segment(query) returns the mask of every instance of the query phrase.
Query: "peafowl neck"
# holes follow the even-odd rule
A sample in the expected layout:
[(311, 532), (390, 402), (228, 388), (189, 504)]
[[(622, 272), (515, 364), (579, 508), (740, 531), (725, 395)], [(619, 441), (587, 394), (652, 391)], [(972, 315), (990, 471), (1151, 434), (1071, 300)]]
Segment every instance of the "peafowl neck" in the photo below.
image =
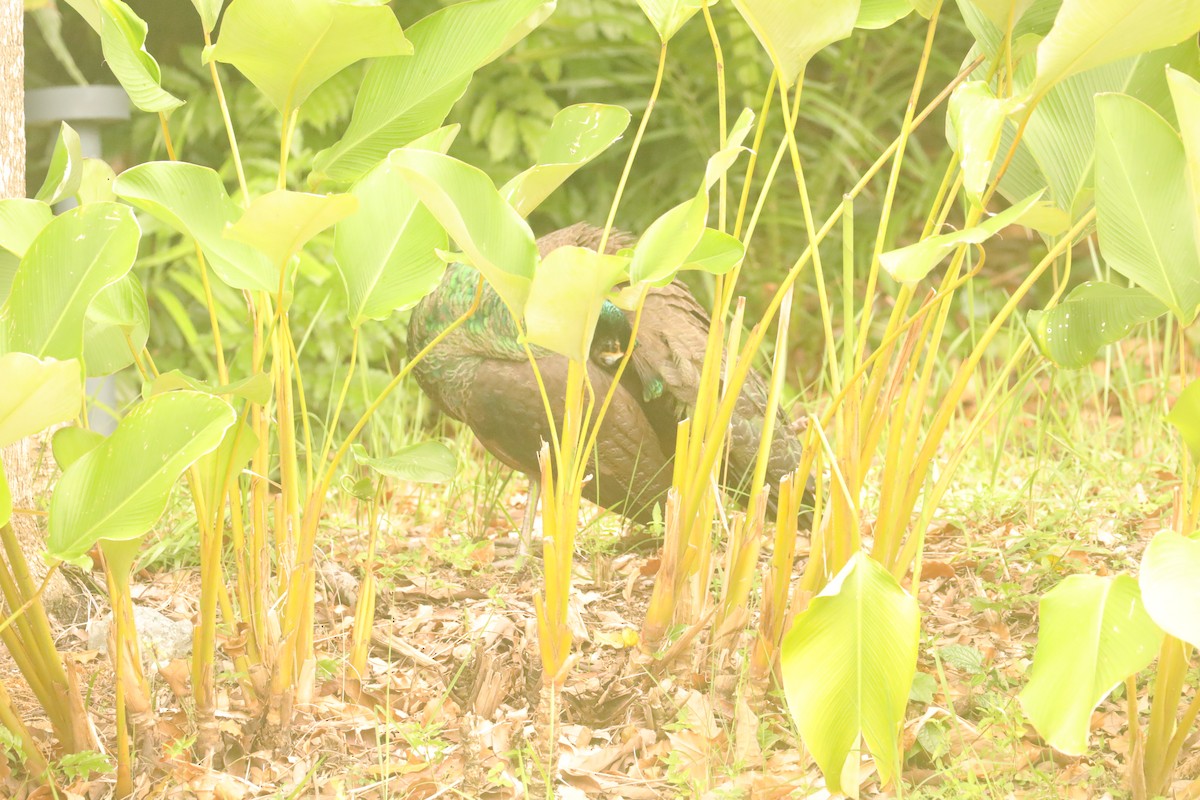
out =
[[(459, 418), (464, 396), (480, 363), (488, 359), (523, 360), (527, 357), (518, 337), (516, 326), (505, 304), (485, 280), (478, 308), (462, 325), (447, 336), (414, 367), (414, 374), (420, 385), (451, 416)], [(456, 262), (448, 267), (439, 287), (413, 309), (408, 328), (408, 345), (410, 356), (418, 353), (471, 308), (479, 282), (479, 273), (472, 267)]]

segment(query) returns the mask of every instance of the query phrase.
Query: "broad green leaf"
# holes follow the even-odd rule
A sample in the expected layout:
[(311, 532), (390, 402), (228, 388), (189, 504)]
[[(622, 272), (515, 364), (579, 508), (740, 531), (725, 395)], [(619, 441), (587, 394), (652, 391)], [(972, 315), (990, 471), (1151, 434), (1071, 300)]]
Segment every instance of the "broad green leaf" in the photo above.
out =
[(699, 243), (687, 257), (682, 269), (703, 271), (713, 274), (724, 274), (738, 265), (744, 258), (745, 248), (741, 241), (729, 234), (710, 228), (705, 228)]
[(102, 289), (121, 278), (130, 270), (137, 253), (139, 230), (130, 208), (114, 203), (98, 203), (69, 210), (48, 224), (29, 247), (14, 278), (10, 294), (0, 314), (0, 350), (17, 350), (41, 357), (76, 358), (82, 354), (85, 317), (88, 308)]
[(1166, 71), (1169, 88), (1179, 123), (1187, 166), (1188, 182), (1192, 204), (1193, 234), (1200, 250), (1200, 83), (1192, 77), (1176, 69), (1168, 68)]
[[(337, 267), (346, 288), (349, 322), (356, 328), (368, 319), (383, 320), (395, 311), (411, 306), (437, 287), (445, 270), (445, 263), (437, 253), (449, 245), (446, 233), (400, 172), (385, 160), (354, 185), (350, 193), (359, 200), (359, 211), (335, 226), (334, 254)], [(446, 153), (458, 130), (458, 126), (450, 126), (423, 137), (409, 147)]]
[(885, 28), (908, 15), (913, 9), (913, 4), (908, 0), (862, 0), (854, 27), (873, 30)]
[(1004, 30), (1018, 22), (1033, 3), (1033, 0), (971, 0), (987, 17), (997, 28)]
[(192, 0), (192, 3), (200, 16), (204, 32), (208, 34), (212, 32), (220, 15), (224, 0)]
[(215, 395), (237, 397), (259, 405), (267, 405), (274, 388), (269, 373), (261, 372), (228, 384), (214, 387), (203, 381), (186, 375), (176, 369), (161, 374), (152, 381), (143, 385), (142, 396), (147, 399), (155, 395), (183, 389)]
[(82, 177), (83, 159), (80, 140), (77, 132), (64, 121), (60, 126), (60, 131), (43, 184), (36, 194), (34, 199), (53, 205), (75, 194), (79, 187)]
[[(1037, 106), (1029, 121), (1000, 187), (1001, 192), (1012, 202), (1048, 186), (1046, 199), (1069, 216), (1072, 222), (1092, 208), (1096, 149), (1096, 95), (1105, 92), (1119, 92), (1138, 97), (1168, 119), (1172, 118), (1173, 110), (1166, 81), (1165, 66), (1170, 64), (1190, 72), (1200, 71), (1200, 46), (1193, 40), (1177, 46), (1125, 59), (1071, 76), (1055, 85)], [(1016, 69), (1017, 92), (1021, 94), (1034, 77), (1033, 59), (1026, 59)], [(1011, 117), (1006, 126), (999, 151), (1002, 155), (1010, 150), (1016, 131), (1016, 123)]]
[(791, 89), (810, 59), (823, 48), (852, 34), (859, 15), (860, 0), (733, 0), (735, 6), (766, 50), (784, 86)]
[(986, 81), (969, 81), (958, 86), (951, 95), (948, 106), (948, 116), (955, 135), (955, 147), (962, 165), (964, 187), (973, 203), (978, 205), (990, 179), (1003, 128), (1012, 104), (1010, 100), (997, 98)]
[[(1031, 56), (1028, 60), (1034, 63), (1036, 46), (1052, 27), (1062, 0), (1033, 0), (1028, 9), (1020, 16), (1011, 34), (1014, 58), (1022, 59), (1027, 47)], [(994, 59), (1009, 38), (1004, 23), (993, 22), (983, 6), (995, 6), (1008, 0), (985, 0), (982, 4), (969, 0), (957, 0), (957, 5), (968, 28), (975, 39), (978, 47), (990, 59)], [(1032, 80), (1035, 65), (1031, 63), (1029, 82)]]
[(830, 792), (852, 789), (841, 785), (842, 769), (862, 736), (872, 754), (884, 786), (892, 780), (899, 760), (900, 731), (916, 667), (920, 612), (917, 603), (877, 561), (858, 551), (797, 619), (782, 643), (782, 670), (786, 702), (805, 744), (824, 774)]
[(406, 446), (390, 456), (375, 458), (368, 455), (362, 445), (356, 444), (352, 446), (352, 452), (357, 463), (367, 467), (381, 475), (399, 480), (420, 483), (443, 483), (453, 479), (457, 471), (457, 463), (453, 452), (440, 442), (429, 441)]
[(136, 107), (148, 113), (168, 112), (182, 105), (182, 101), (161, 88), (161, 72), (158, 64), (145, 48), (147, 29), (145, 22), (122, 0), (75, 0), (72, 4), (100, 35), (104, 59)]
[(1155, 658), (1163, 634), (1144, 609), (1137, 582), (1130, 576), (1102, 577), (1091, 575), (1074, 575), (1066, 578), (1040, 600), (1038, 641), (1032, 665), (1032, 677), (1019, 696), (1021, 706), (1041, 736), (1056, 749), (1066, 754), (1080, 756), (1086, 752), (1090, 718), (1097, 705), (1126, 677), (1143, 669)]
[(1064, 301), (1047, 311), (1028, 311), (1027, 322), (1034, 340), (1042, 354), (1061, 367), (1075, 369), (1083, 367), (1092, 362), (1101, 348), (1120, 341), (1137, 325), (1158, 317), (1168, 312), (1164, 305), (1143, 289), (1119, 286), (1105, 282), (1085, 282), (1073, 290)]
[(527, 338), (530, 342), (581, 362), (587, 361), (600, 312), (606, 298), (615, 285), (626, 278), (629, 259), (621, 256), (602, 255), (591, 249), (569, 246), (555, 249), (539, 263), (534, 276), (525, 312)]
[(709, 206), (708, 193), (744, 150), (742, 144), (752, 127), (754, 114), (746, 108), (736, 121), (724, 147), (710, 158), (706, 165), (704, 180), (694, 197), (665, 212), (648, 227), (634, 248), (630, 270), (630, 280), (635, 283), (644, 282), (663, 284), (673, 279), (676, 272), (688, 262), (692, 253), (700, 246), (705, 235)]
[(883, 268), (896, 280), (904, 282), (913, 282), (921, 280), (946, 257), (950, 255), (956, 248), (965, 244), (981, 244), (1004, 228), (1017, 223), (1032, 209), (1041, 197), (1042, 192), (1038, 192), (975, 226), (950, 233), (930, 237), (911, 245), (884, 253), (880, 257)]
[[(1156, 624), (1168, 634), (1194, 646), (1200, 646), (1200, 614), (1195, 613), (1200, 606), (1200, 541), (1183, 536), (1171, 530), (1164, 530), (1157, 533), (1144, 552), (1138, 579), (1146, 611)], [(1192, 421), (1200, 423), (1195, 416)]]
[(676, 206), (657, 218), (646, 230), (635, 246), (630, 267), (630, 277), (633, 282), (663, 283), (672, 280), (675, 274), (687, 261), (692, 252), (700, 245), (704, 234), (709, 209), (706, 191), (702, 191), (697, 197)]
[(702, 1), (712, 6), (717, 0), (638, 0), (638, 4), (646, 15), (664, 43), (670, 40), (679, 29), (695, 14), (700, 10)]
[(101, 290), (88, 308), (85, 320), (83, 359), (89, 377), (111, 375), (134, 363), (134, 353), (141, 353), (149, 337), (149, 311), (141, 281), (131, 272)]
[(233, 0), (225, 13), (218, 42), (206, 51), (205, 58), (232, 64), (260, 90), (282, 114), (300, 107), (315, 89), (338, 72), (363, 58), (412, 55), (413, 46), (405, 39), (394, 13), (387, 5), (368, 2), (345, 2), (341, 0)]
[(225, 238), (224, 231), (241, 217), (243, 210), (228, 196), (219, 175), (210, 168), (182, 162), (150, 162), (126, 170), (115, 180), (114, 191), (122, 199), (180, 232), (194, 238), (218, 277), (231, 288), (254, 291), (277, 291), (279, 275), (272, 264), (262, 253), (243, 243)]
[(81, 181), (77, 191), (76, 196), (80, 205), (98, 202), (111, 202), (117, 199), (112, 189), (116, 176), (112, 167), (102, 159), (94, 158), (83, 158)]
[(1200, 28), (1200, 4), (1189, 0), (1063, 0), (1053, 27), (1038, 47), (1037, 60), (1037, 76), (1030, 92), (1036, 97), (1065, 77), (1125, 58), (1176, 44), (1194, 36)]
[(472, 166), (440, 153), (406, 148), (393, 151), (388, 158), (391, 166), (400, 172), (424, 204), (465, 254), (469, 263), (481, 272), (516, 316), (521, 315), (530, 290), (537, 254), (535, 239), (527, 223), (501, 196), (485, 173)]
[(20, 259), (41, 230), (53, 219), (53, 213), (47, 204), (35, 200), (11, 198), (0, 200), (0, 307), (2, 307), (8, 296)]
[(231, 407), (219, 398), (194, 392), (172, 392), (153, 397), (137, 405), (118, 425), (112, 436), (73, 463), (58, 481), (50, 503), (47, 549), (52, 556), (67, 561), (85, 554), (98, 540), (134, 540), (147, 532), (164, 512), (172, 489), (182, 473), (200, 457), (217, 447), (236, 417)]
[(34, 199), (0, 199), (0, 248), (8, 251), (18, 257), (23, 257), (35, 238), (55, 217), (48, 204)]
[(1181, 138), (1161, 117), (1143, 103), (1125, 95), (1102, 95), (1096, 99), (1097, 125), (1096, 206), (1100, 250), (1108, 264), (1162, 301), (1184, 324), (1191, 324), (1200, 309), (1200, 266), (1194, 230), (1195, 222), (1188, 183), (1186, 158)]
[[(8, 251), (0, 250), (0, 306), (1, 308), (7, 299), (14, 278), (20, 261), (21, 260)], [(2, 344), (2, 334), (0, 334), (0, 344)], [(2, 330), (2, 323), (0, 323), (0, 330)]]
[(43, 430), (52, 425), (72, 419), (78, 415), (83, 402), (83, 382), (79, 363), (75, 361), (40, 360), (23, 352), (0, 355), (0, 373), (4, 378), (0, 388), (0, 448)]
[(1191, 454), (1194, 462), (1200, 463), (1200, 380), (1193, 380), (1183, 391), (1175, 403), (1167, 417), (1167, 421), (1173, 425), (1180, 434)]
[(358, 208), (358, 199), (348, 194), (320, 195), (279, 189), (256, 198), (237, 222), (227, 228), (224, 234), (227, 238), (247, 244), (262, 252), (275, 267), (277, 276), (287, 263), (311, 238), (354, 213)]
[(66, 0), (69, 6), (73, 7), (97, 34), (101, 32), (102, 20), (101, 12), (98, 4), (98, 0)]
[(630, 122), (630, 112), (618, 106), (594, 104), (579, 104), (563, 109), (556, 114), (540, 154), (538, 163), (510, 180), (501, 190), (501, 195), (525, 218), (576, 171), (591, 161), (619, 139)]
[(11, 519), (12, 507), (11, 493), (6, 478), (3, 462), (0, 460), (0, 529), (8, 524)]
[(72, 425), (61, 428), (55, 432), (51, 438), (51, 445), (54, 458), (60, 470), (65, 470), (81, 457), (92, 450), (104, 441), (106, 437), (95, 431)]
[(440, 127), (453, 104), (461, 97), (473, 73), (499, 55), (543, 21), (555, 7), (555, 0), (473, 0), (452, 5), (423, 18), (406, 32), (415, 52), (412, 56), (376, 59), (369, 67), (358, 94), (350, 124), (341, 140), (316, 155), (308, 185), (317, 186), (326, 181), (345, 183), (357, 179), (375, 166), (388, 152)]

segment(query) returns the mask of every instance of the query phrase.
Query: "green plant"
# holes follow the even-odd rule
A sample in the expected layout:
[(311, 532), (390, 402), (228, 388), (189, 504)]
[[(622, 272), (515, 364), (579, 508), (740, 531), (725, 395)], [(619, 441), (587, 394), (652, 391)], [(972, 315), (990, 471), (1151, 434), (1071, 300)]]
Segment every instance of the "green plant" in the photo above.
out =
[[(285, 732), (295, 697), (307, 697), (322, 666), (313, 647), (313, 547), (329, 490), (355, 440), (413, 364), (369, 388), (362, 416), (347, 432), (339, 427), (360, 350), (357, 332), (349, 349), (350, 363), (336, 384), (316, 436), (305, 389), (314, 383), (299, 367), (309, 322), (290, 313), (309, 281), (330, 275), (304, 256), (306, 244), (332, 229), (339, 276), (346, 287), (344, 316), (357, 330), (418, 299), (435, 284), (443, 265), (434, 257), (410, 265), (403, 248), (445, 245), (445, 235), (430, 216), (417, 214), (397, 239), (385, 219), (405, 201), (405, 189), (387, 167), (370, 171), (389, 150), (419, 138), (418, 147), (448, 145), (454, 130), (438, 128), (473, 74), (541, 21), (551, 6), (538, 0), (477, 0), (435, 13), (408, 31), (423, 48), (417, 55), (390, 10), (377, 4), (347, 4), (325, 0), (236, 0), (224, 12), (219, 41), (210, 41), (223, 2), (197, 1), (205, 70), (228, 143), (228, 160), (239, 191), (231, 197), (217, 171), (178, 159), (168, 116), (184, 103), (161, 87), (161, 70), (144, 49), (146, 26), (123, 1), (72, 2), (99, 37), (106, 61), (140, 110), (157, 115), (169, 161), (141, 164), (122, 173), (107, 190), (102, 175), (90, 181), (71, 129), (64, 125), (45, 185), (35, 200), (7, 200), (2, 203), (5, 259), (20, 259), (0, 312), (0, 348), (6, 372), (25, 376), (4, 386), (5, 442), (80, 414), (82, 375), (105, 375), (132, 366), (142, 376), (143, 392), (108, 439), (86, 432), (62, 438), (56, 453), (64, 472), (51, 500), (49, 549), (58, 559), (81, 560), (99, 542), (117, 622), (117, 793), (128, 796), (132, 788), (130, 722), (149, 751), (156, 751), (154, 711), (132, 631), (129, 572), (179, 477), (185, 477), (199, 531), (201, 593), (192, 669), (199, 752), (212, 752), (216, 743), (214, 657), (218, 619), (247, 626), (247, 649), (233, 660), (244, 690), (266, 717), (268, 737)], [(146, 347), (146, 297), (132, 268), (141, 233), (130, 206), (156, 221), (147, 232), (159, 241), (183, 234), (196, 274), (175, 281), (203, 302), (208, 330), (202, 338), (188, 314), (173, 314), (194, 356), (212, 368), (200, 376), (159, 369)], [(5, 600), (15, 613), (6, 643), (36, 688), (66, 752), (85, 750), (81, 721), (16, 544), (6, 540)], [(360, 101), (347, 135), (301, 165), (293, 155), (298, 116), (329, 78), (364, 58), (376, 58), (361, 96), (403, 88), (407, 106)], [(278, 146), (271, 186), (243, 158), (275, 148), (268, 135), (239, 148), (218, 64), (231, 63), (248, 78), (272, 109)], [(382, 473), (409, 478), (436, 459), (439, 480), (454, 472), (441, 445), (427, 445), (381, 459), (357, 452), (358, 461)], [(315, 163), (311, 183), (359, 180), (349, 193), (317, 194), (288, 189)], [(222, 321), (239, 316), (242, 335), (231, 350), (221, 336)], [(31, 774), (46, 771), (39, 747), (21, 737)], [(54, 217), (49, 205), (71, 196), (80, 207)], [(423, 62), (449, 52), (456, 58), (424, 73)], [(168, 310), (181, 308), (168, 291), (155, 294)], [(25, 728), (9, 713), (4, 724), (19, 735)], [(288, 33), (275, 22), (285, 14), (293, 24)], [(266, 668), (266, 683), (249, 678)]]

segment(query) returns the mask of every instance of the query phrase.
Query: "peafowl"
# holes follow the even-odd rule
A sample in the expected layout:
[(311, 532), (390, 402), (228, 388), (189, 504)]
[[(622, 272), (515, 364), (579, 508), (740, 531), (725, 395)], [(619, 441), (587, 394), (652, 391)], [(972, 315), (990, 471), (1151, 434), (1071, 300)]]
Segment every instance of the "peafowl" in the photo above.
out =
[[(709, 327), (709, 315), (681, 281), (649, 290), (632, 355), (599, 432), (593, 477), (584, 487), (585, 498), (643, 524), (652, 520), (654, 505), (664, 503), (671, 484), (677, 424), (689, 414), (696, 398)], [(539, 473), (538, 452), (551, 435), (535, 376), (512, 318), (498, 295), (485, 285), (478, 310), (413, 368), (418, 383), (444, 413), (468, 425), (485, 448), (506, 465), (536, 480)], [(455, 263), (448, 268), (440, 286), (413, 309), (407, 330), (410, 353), (418, 352), (471, 306), (478, 286), (479, 274), (469, 266)], [(726, 465), (730, 488), (746, 484), (756, 461), (767, 397), (766, 383), (758, 373), (751, 372), (737, 401), (732, 419)], [(630, 341), (632, 315), (607, 302), (600, 315), (586, 368), (597, 396), (604, 397)], [(774, 486), (800, 462), (800, 446), (784, 413), (778, 413), (767, 472), (768, 483)], [(544, 236), (537, 242), (542, 257), (561, 246), (598, 247), (602, 231), (583, 222)], [(550, 400), (564, 397), (567, 375), (566, 357), (535, 347), (533, 351)], [(628, 237), (617, 233), (609, 238), (608, 253), (630, 245)], [(532, 520), (536, 484), (532, 484), (528, 520)]]

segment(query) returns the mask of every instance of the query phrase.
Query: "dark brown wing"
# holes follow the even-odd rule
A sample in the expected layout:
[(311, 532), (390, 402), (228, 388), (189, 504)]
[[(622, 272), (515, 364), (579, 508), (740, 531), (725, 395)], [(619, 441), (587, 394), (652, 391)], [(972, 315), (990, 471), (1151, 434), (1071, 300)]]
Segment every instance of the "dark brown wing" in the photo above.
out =
[[(696, 400), (709, 326), (709, 316), (684, 283), (676, 281), (666, 286), (652, 289), (647, 296), (632, 362), (642, 384), (652, 391), (661, 389), (662, 399), (677, 421), (690, 414)], [(756, 371), (751, 371), (737, 400), (730, 428), (730, 444), (727, 457), (730, 488), (738, 489), (747, 482), (756, 460), (765, 417), (768, 389), (763, 377)], [(798, 466), (801, 454), (799, 442), (791, 431), (788, 416), (780, 408), (776, 419), (767, 474), (768, 483), (774, 487), (783, 476)]]

